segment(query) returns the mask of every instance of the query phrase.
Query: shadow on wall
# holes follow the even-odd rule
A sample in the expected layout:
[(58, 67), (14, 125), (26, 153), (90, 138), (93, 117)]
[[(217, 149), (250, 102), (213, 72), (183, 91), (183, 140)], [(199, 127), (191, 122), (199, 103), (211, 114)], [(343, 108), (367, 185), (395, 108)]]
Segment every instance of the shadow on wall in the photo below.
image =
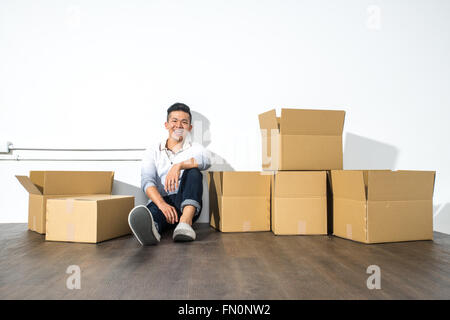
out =
[(114, 180), (112, 194), (115, 195), (131, 195), (135, 197), (135, 205), (137, 205), (146, 204), (148, 200), (146, 196), (139, 187), (122, 182), (123, 181)]
[[(433, 229), (436, 231), (448, 234), (450, 234), (450, 203), (445, 203), (441, 204), (438, 204), (433, 206)], [(441, 226), (444, 226), (444, 229), (441, 228)]]
[(347, 133), (345, 138), (344, 153), (344, 169), (348, 170), (367, 169), (395, 169), (399, 152), (398, 148), (394, 146), (350, 133)]
[[(206, 117), (199, 113), (191, 110), (192, 116), (192, 120), (193, 128), (191, 133), (193, 141), (202, 144), (206, 149), (211, 142), (210, 121)], [(234, 168), (223, 158), (219, 155), (215, 153), (210, 151), (211, 160), (212, 164), (209, 170), (212, 171), (234, 171)]]

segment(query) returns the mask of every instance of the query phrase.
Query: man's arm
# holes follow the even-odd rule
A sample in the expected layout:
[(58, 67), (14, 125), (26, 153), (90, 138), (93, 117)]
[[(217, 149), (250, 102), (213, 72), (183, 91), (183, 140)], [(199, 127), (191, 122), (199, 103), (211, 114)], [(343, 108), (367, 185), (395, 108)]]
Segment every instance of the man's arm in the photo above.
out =
[(165, 215), (167, 222), (171, 223), (172, 224), (176, 222), (178, 222), (178, 216), (175, 208), (166, 203), (165, 201), (159, 192), (156, 186), (151, 186), (146, 189), (146, 194), (156, 205), (163, 213)]
[(164, 188), (166, 192), (171, 192), (175, 191), (178, 187), (179, 183), (179, 179), (181, 170), (184, 170), (193, 168), (197, 168), (199, 167), (197, 162), (194, 157), (179, 163), (174, 164), (169, 170), (166, 176)]
[(141, 187), (143, 191), (148, 197), (161, 210), (165, 216), (167, 221), (172, 224), (179, 220), (175, 208), (167, 204), (162, 197), (159, 192), (157, 188), (157, 181), (156, 177), (157, 173), (155, 162), (155, 156), (153, 150), (148, 150), (144, 156), (141, 167)]

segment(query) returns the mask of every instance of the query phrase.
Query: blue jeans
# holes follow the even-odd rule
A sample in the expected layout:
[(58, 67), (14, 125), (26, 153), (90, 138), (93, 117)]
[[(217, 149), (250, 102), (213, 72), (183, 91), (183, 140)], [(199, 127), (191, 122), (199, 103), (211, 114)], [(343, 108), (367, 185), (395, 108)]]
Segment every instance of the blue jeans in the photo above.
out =
[[(199, 217), (201, 212), (202, 206), (203, 183), (202, 182), (203, 178), (202, 174), (198, 168), (184, 170), (182, 175), (180, 184), (177, 193), (166, 196), (163, 197), (164, 201), (175, 208), (179, 219), (181, 217), (184, 206), (189, 205), (193, 205), (196, 209), (193, 219), (194, 223)], [(162, 211), (158, 208), (154, 202), (150, 202), (147, 206), (151, 213), (155, 222), (157, 228), (160, 233), (168, 229), (175, 227), (175, 224), (171, 224), (167, 221), (165, 216)]]

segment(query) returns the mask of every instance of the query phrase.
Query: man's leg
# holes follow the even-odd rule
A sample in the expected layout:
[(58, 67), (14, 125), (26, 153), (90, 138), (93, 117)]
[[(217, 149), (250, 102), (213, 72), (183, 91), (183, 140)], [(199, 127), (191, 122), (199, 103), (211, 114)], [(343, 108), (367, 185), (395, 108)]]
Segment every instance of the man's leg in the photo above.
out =
[(202, 182), (203, 178), (201, 172), (196, 168), (184, 170), (183, 174), (178, 192), (175, 196), (174, 200), (176, 207), (180, 209), (181, 215), (179, 218), (179, 222), (174, 232), (173, 237), (174, 241), (191, 241), (195, 240), (196, 236), (195, 232), (190, 225), (199, 218), (202, 207), (202, 202), (203, 186)]
[(183, 211), (181, 217), (179, 218), (179, 222), (182, 222), (192, 225), (193, 221), (193, 219), (197, 210), (197, 208), (192, 205), (185, 205), (183, 209)]
[(192, 225), (199, 217), (201, 212), (202, 206), (203, 184), (203, 176), (201, 172), (198, 168), (192, 168), (184, 171), (180, 184), (178, 192), (175, 199), (175, 205), (179, 208), (182, 213), (181, 217), (179, 218), (179, 222), (183, 222)]

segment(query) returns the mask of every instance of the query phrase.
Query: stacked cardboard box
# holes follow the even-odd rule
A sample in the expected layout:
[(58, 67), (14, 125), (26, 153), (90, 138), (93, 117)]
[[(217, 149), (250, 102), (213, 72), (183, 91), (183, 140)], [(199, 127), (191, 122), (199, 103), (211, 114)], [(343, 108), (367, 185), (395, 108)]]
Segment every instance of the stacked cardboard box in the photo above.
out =
[(276, 110), (271, 110), (259, 115), (262, 138), (262, 166), (263, 172), (211, 172), (209, 176), (210, 212), (211, 226), (224, 232), (265, 231), (272, 230), (274, 234), (306, 235), (311, 234), (327, 234), (328, 227), (327, 196), (327, 170), (343, 168), (342, 135), (345, 111), (304, 110), (298, 109), (282, 109), (280, 118), (276, 116)]
[(134, 205), (134, 196), (111, 196), (114, 172), (106, 171), (30, 171), (30, 177), (24, 176), (15, 176), (29, 193), (28, 229), (46, 235), (46, 240), (86, 242), (97, 242), (124, 235), (131, 232), (128, 225), (127, 216)]
[(345, 111), (323, 110), (281, 109), (281, 117), (277, 117), (275, 109), (259, 114), (259, 120), (262, 137), (262, 166), (264, 170), (322, 170), (343, 169), (343, 164), (342, 135), (345, 115)]
[(276, 116), (276, 110), (271, 110), (259, 115), (259, 119), (262, 136), (262, 164), (263, 170), (273, 170), (272, 187), (272, 204), (271, 209), (273, 233), (277, 235), (323, 235), (328, 233), (329, 217), (327, 202), (327, 170), (342, 169), (343, 165), (342, 135), (345, 116), (345, 111), (308, 110), (296, 109), (282, 109), (280, 118)]
[[(262, 137), (262, 172), (210, 172), (210, 191), (211, 225), (222, 231), (267, 231), (270, 219), (270, 230), (277, 235), (321, 235), (332, 233), (337, 236), (365, 243), (373, 243), (433, 239), (432, 201), (435, 177), (435, 171), (343, 170), (343, 160), (342, 137), (345, 115), (345, 111), (282, 109), (278, 118), (274, 109), (258, 115)], [(268, 185), (270, 185), (270, 206), (268, 202)]]
[(327, 197), (326, 190), (327, 176), (325, 171), (278, 171), (272, 177), (272, 229), (273, 233), (279, 235), (284, 234), (286, 235), (327, 234)]

